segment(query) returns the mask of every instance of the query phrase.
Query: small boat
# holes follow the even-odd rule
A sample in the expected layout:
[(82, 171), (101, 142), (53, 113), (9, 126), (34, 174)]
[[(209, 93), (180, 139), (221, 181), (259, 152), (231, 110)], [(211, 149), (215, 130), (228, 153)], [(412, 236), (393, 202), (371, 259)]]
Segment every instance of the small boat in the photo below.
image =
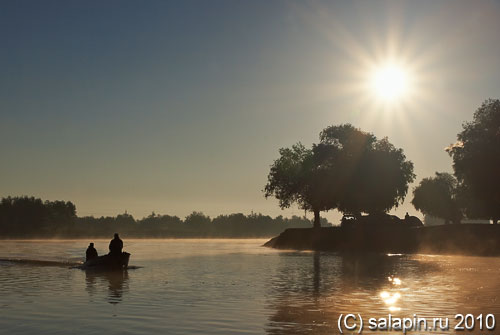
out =
[(122, 270), (127, 268), (129, 263), (130, 253), (123, 252), (118, 256), (111, 255), (109, 254), (105, 255), (86, 261), (82, 266), (82, 268), (87, 269), (93, 269), (116, 270)]

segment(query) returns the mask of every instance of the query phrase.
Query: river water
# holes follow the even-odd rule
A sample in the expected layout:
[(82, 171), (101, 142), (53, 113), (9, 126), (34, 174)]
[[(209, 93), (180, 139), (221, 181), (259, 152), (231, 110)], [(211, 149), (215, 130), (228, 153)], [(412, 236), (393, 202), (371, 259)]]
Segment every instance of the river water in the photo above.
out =
[[(402, 318), (406, 317), (439, 318), (449, 318), (450, 329), (418, 331), (414, 334), (494, 334), (484, 323), (487, 314), (492, 314), (486, 322), (491, 326), (492, 318), (500, 318), (500, 258), (418, 255), (342, 255), (331, 253), (281, 251), (260, 247), (266, 240), (125, 240), (125, 251), (131, 252), (130, 269), (123, 273), (88, 272), (70, 267), (81, 261), (89, 241), (0, 241), (0, 333), (5, 334), (288, 334), (338, 334), (338, 316), (353, 313), (364, 318), (366, 333), (369, 318)], [(454, 318), (457, 313), (470, 314), (476, 318), (474, 330), (462, 332), (453, 329), (460, 321)], [(106, 252), (108, 241), (98, 240), (94, 243), (100, 254)], [(382, 334), (399, 333), (395, 331), (376, 331)], [(483, 320), (483, 330), (479, 330), (479, 318)], [(348, 326), (353, 325), (353, 319), (349, 319)]]

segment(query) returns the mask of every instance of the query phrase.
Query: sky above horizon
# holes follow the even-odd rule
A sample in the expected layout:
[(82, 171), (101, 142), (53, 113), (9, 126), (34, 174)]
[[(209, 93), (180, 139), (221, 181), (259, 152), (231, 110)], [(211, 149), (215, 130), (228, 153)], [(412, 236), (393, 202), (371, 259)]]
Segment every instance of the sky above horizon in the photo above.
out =
[[(318, 133), (329, 125), (350, 123), (381, 138), (385, 136), (415, 164), (416, 182), (410, 186), (406, 202), (393, 213), (403, 216), (405, 212), (421, 216), (410, 204), (412, 188), (422, 179), (439, 171), (452, 172), (451, 159), (443, 148), (454, 142), (463, 122), (471, 120), (473, 113), (486, 98), (500, 98), (500, 1), (491, 1), (261, 1), (4, 1), (0, 3), (0, 146), (0, 196), (31, 195), (49, 200), (70, 200), (76, 204), (78, 215), (115, 215), (126, 211), (140, 218), (153, 212), (184, 217), (194, 210), (210, 215), (258, 212), (271, 215), (304, 215), (296, 206), (282, 212), (274, 199), (265, 199), (262, 192), (271, 165), (281, 147), (288, 147), (299, 141), (308, 146), (318, 141)], [(414, 78), (412, 94), (392, 105), (377, 103), (365, 88), (369, 69), (390, 59), (402, 63)], [(328, 220), (338, 222), (339, 214), (326, 213)]]

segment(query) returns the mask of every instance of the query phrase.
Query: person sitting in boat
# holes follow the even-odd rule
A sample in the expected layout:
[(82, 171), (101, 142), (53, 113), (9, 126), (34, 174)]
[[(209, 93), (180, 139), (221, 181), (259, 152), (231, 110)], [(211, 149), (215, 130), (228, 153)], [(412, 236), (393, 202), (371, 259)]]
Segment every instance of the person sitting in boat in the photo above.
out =
[(94, 247), (94, 243), (90, 243), (86, 251), (86, 261), (90, 261), (89, 260), (99, 257), (98, 256), (97, 250)]
[(123, 241), (119, 238), (119, 234), (117, 233), (114, 234), (114, 239), (111, 240), (109, 246), (109, 250), (110, 250), (109, 254), (114, 256), (118, 256), (122, 254), (123, 245)]

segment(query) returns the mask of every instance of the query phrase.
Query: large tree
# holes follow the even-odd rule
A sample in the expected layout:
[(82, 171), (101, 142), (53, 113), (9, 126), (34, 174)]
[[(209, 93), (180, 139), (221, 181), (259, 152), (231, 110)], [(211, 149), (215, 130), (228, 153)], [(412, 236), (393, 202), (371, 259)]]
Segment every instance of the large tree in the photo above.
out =
[(450, 173), (442, 173), (436, 172), (435, 177), (424, 178), (414, 190), (412, 203), (416, 209), (425, 214), (444, 219), (446, 224), (450, 222), (459, 223), (462, 217), (462, 214), (457, 201), (457, 181)]
[(464, 123), (462, 132), (458, 133), (458, 141), (448, 149), (453, 161), (453, 167), (462, 191), (462, 198), (470, 199), (464, 203), (468, 217), (472, 215), (478, 218), (485, 218), (492, 219), (496, 224), (500, 216), (500, 104), (499, 99), (488, 99), (474, 113), (473, 121)]
[(325, 129), (320, 135), (321, 142), (319, 146), (338, 148), (330, 152), (336, 152), (335, 159), (335, 164), (329, 164), (331, 170), (329, 174), (331, 179), (330, 186), (336, 190), (338, 202), (337, 207), (340, 211), (354, 214), (358, 216), (363, 212), (373, 214), (387, 211), (403, 202), (408, 190), (408, 184), (414, 180), (413, 165), (412, 161), (407, 161), (402, 149), (397, 149), (385, 138), (378, 140), (373, 134), (364, 132), (347, 123), (346, 125), (332, 126)]
[(320, 142), (308, 150), (300, 143), (290, 148), (280, 149), (280, 158), (275, 161), (271, 168), (265, 190), (266, 197), (275, 196), (279, 201), (281, 209), (287, 207), (296, 202), (300, 208), (314, 212), (315, 220), (315, 227), (319, 227), (320, 212), (333, 209), (356, 214), (385, 212), (403, 201), (408, 189), (408, 185), (414, 178), (412, 162), (407, 161), (401, 149), (397, 149), (385, 139), (379, 140), (372, 134), (364, 132), (348, 124), (326, 127), (320, 134)]

